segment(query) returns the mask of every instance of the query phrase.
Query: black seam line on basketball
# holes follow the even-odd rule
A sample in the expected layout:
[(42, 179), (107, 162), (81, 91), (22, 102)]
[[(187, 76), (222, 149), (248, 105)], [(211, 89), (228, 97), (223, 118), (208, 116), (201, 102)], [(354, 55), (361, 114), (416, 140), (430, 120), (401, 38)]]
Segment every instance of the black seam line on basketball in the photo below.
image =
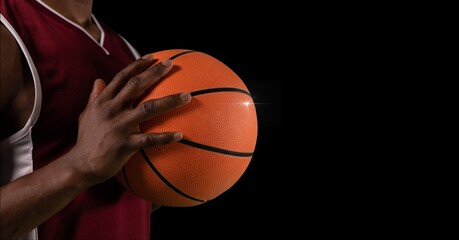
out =
[[(249, 96), (251, 96), (251, 94), (247, 91), (241, 89), (235, 88), (213, 88), (209, 89), (199, 90), (197, 91), (189, 93), (193, 96), (199, 95), (202, 94), (218, 92), (238, 92), (243, 93)], [(187, 51), (179, 53), (169, 58), (172, 60), (182, 55), (194, 52), (198, 52), (199, 51), (191, 50), (189, 51)]]
[(179, 142), (187, 145), (205, 150), (206, 150), (223, 154), (228, 155), (240, 157), (249, 157), (253, 156), (253, 152), (237, 152), (219, 148), (214, 147), (198, 143), (185, 139), (182, 138)]
[(237, 92), (245, 94), (251, 97), (251, 95), (249, 92), (242, 89), (236, 88), (222, 87), (224, 88), (212, 88), (195, 91), (190, 93), (193, 96), (210, 93), (221, 92)]
[(148, 156), (145, 152), (144, 149), (140, 149), (140, 152), (144, 159), (157, 176), (169, 187), (176, 192), (184, 197), (185, 197), (192, 200), (200, 202), (207, 202), (204, 200), (202, 200), (191, 196), (183, 192), (171, 183), (160, 173), (158, 169), (155, 168)]
[(172, 60), (182, 55), (187, 54), (192, 52), (196, 52), (198, 51), (191, 50), (189, 51), (182, 52), (172, 56), (171, 58), (170, 56), (170, 60)]
[(122, 169), (124, 179), (128, 187), (133, 193), (137, 195), (133, 189), (132, 188), (128, 180), (125, 167), (124, 165)]

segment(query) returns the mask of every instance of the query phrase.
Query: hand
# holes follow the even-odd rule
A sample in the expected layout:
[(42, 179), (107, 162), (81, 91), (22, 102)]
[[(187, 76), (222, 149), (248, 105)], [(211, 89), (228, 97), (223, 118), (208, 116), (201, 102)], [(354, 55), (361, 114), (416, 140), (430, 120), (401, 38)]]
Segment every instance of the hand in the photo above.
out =
[(172, 62), (167, 60), (153, 66), (154, 60), (148, 55), (143, 58), (136, 60), (117, 74), (107, 87), (102, 79), (96, 80), (86, 108), (81, 115), (80, 119), (77, 143), (71, 151), (70, 166), (80, 176), (79, 180), (89, 186), (104, 181), (118, 173), (121, 168), (134, 153), (141, 148), (170, 143), (180, 140), (183, 135), (179, 132), (143, 133), (139, 132), (139, 124), (158, 115), (181, 106), (189, 102), (192, 96), (188, 93), (177, 94), (157, 99), (148, 101), (136, 107), (132, 107), (137, 99), (150, 87), (168, 72), (172, 66)]

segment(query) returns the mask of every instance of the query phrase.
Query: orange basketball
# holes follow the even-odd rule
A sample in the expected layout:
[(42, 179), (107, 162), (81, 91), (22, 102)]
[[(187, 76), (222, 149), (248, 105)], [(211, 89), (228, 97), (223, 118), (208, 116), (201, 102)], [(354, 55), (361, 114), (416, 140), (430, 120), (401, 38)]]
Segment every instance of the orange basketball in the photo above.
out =
[(233, 70), (217, 59), (203, 52), (181, 49), (173, 49), (152, 53), (159, 62), (169, 58), (173, 61), (173, 67), (170, 72), (147, 93), (141, 102), (181, 92), (190, 92), (193, 97), (190, 103), (154, 118), (141, 125), (141, 131), (156, 133), (171, 131), (179, 131), (183, 133), (183, 137), (181, 141), (140, 150), (131, 158), (117, 175), (117, 179), (127, 188), (140, 197), (156, 204), (175, 207), (183, 207), (199, 205), (215, 198), (231, 188), (240, 178), (246, 170), (252, 158), (256, 146), (258, 128), (256, 110), (250, 93), (243, 81)]

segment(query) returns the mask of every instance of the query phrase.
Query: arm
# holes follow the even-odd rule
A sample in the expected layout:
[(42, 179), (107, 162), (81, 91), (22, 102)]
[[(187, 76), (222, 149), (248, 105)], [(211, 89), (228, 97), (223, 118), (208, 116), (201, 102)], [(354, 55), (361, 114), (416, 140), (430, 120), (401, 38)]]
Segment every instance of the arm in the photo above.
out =
[[(4, 186), (0, 187), (0, 209), (1, 239), (10, 239), (10, 236), (18, 237), (24, 233), (28, 232), (40, 223), (63, 207), (84, 188), (75, 184), (72, 173), (65, 170), (63, 164), (66, 161), (56, 161), (48, 166), (20, 179)], [(7, 124), (2, 129), (1, 135), (2, 139), (20, 129), (26, 122), (31, 111), (31, 108), (21, 109), (21, 105), (32, 106), (32, 104), (25, 104), (23, 100), (25, 95), (31, 92), (26, 90), (27, 86), (26, 81), (27, 76), (21, 57), (21, 52), (15, 40), (6, 28), (1, 24), (0, 33), (0, 42), (1, 46), (0, 51), (1, 62), (0, 87), (1, 91), (0, 104), (0, 111), (2, 123)]]
[[(128, 66), (117, 75), (107, 87), (101, 79), (96, 80), (86, 108), (80, 116), (78, 137), (76, 145), (66, 154), (42, 168), (0, 187), (0, 239), (11, 239), (21, 237), (53, 215), (65, 206), (82, 191), (115, 175), (133, 154), (140, 148), (169, 143), (182, 139), (181, 133), (172, 132), (153, 134), (140, 133), (138, 127), (140, 123), (162, 113), (181, 106), (190, 101), (190, 94), (178, 94), (146, 102), (136, 108), (130, 108), (137, 98), (171, 69), (171, 61), (152, 66), (154, 60), (150, 57), (138, 59)], [(6, 109), (10, 108), (11, 102), (23, 86), (10, 76), (19, 75), (11, 68), (3, 67), (20, 60), (20, 56), (11, 56), (12, 52), (1, 51), (1, 60), (2, 72), (0, 82), (2, 91), (0, 114), (4, 114)], [(17, 47), (16, 43), (2, 26), (1, 39), (2, 50)]]

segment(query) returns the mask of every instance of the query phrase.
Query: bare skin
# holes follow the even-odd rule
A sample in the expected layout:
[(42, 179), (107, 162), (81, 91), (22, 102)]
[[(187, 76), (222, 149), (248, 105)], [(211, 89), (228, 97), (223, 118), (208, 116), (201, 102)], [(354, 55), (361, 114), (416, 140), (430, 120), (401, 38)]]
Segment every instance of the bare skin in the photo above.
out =
[(79, 25), (94, 37), (98, 42), (101, 34), (98, 28), (92, 20), (91, 17), (93, 1), (91, 0), (44, 0), (42, 1), (68, 19), (75, 23)]
[[(171, 132), (152, 134), (139, 133), (139, 123), (168, 111), (184, 105), (191, 100), (189, 93), (178, 94), (146, 102), (135, 108), (131, 107), (137, 98), (171, 69), (172, 63), (167, 60), (152, 67), (153, 58), (148, 56), (135, 61), (117, 74), (107, 86), (102, 79), (95, 80), (87, 105), (80, 117), (78, 137), (76, 145), (66, 154), (46, 166), (0, 187), (0, 239), (15, 239), (20, 238), (52, 216), (64, 207), (81, 192), (90, 187), (114, 176), (138, 149), (178, 141), (183, 137), (180, 132)], [(1, 40), (0, 117), (3, 125), (0, 137), (3, 139), (23, 127), (31, 113), (34, 101), (33, 82), (27, 65), (16, 42), (7, 29), (1, 24), (0, 33)], [(101, 34), (90, 18), (92, 4), (91, 0), (49, 0), (45, 2), (65, 16), (89, 31), (97, 40)]]

